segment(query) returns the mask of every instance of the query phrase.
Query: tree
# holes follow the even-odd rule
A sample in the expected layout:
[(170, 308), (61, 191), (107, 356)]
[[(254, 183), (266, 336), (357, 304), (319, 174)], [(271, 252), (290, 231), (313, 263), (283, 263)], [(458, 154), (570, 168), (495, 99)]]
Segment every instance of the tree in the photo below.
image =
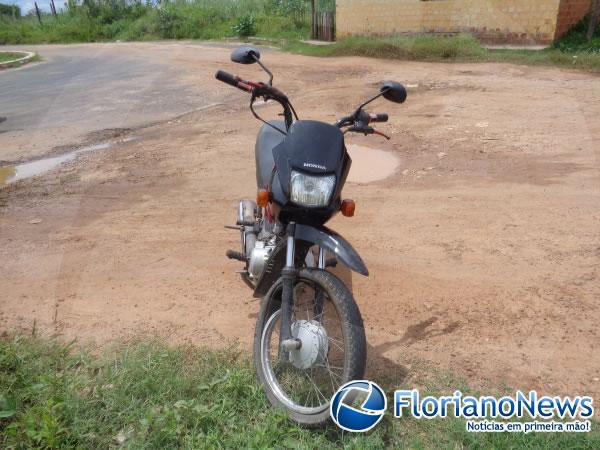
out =
[(600, 17), (600, 0), (592, 0), (590, 8), (590, 14), (587, 33), (587, 37), (588, 41), (591, 41), (593, 37), (595, 31)]
[(19, 17), (21, 16), (21, 12), (20, 7), (16, 5), (12, 5), (4, 4), (0, 3), (0, 15), (4, 15), (12, 17)]
[(316, 9), (315, 0), (311, 0), (311, 38), (316, 40), (317, 36), (317, 27), (316, 20), (317, 22), (316, 13)]

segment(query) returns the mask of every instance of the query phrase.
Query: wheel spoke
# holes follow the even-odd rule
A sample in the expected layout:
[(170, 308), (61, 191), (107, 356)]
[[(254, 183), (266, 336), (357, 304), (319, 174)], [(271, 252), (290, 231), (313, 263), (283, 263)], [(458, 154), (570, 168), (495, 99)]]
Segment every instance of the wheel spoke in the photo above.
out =
[[(339, 388), (339, 386), (343, 378), (343, 369), (332, 366), (326, 363), (327, 364), (317, 364), (314, 366), (319, 367), (326, 369), (332, 381), (332, 385), (333, 391), (337, 391), (337, 387), (333, 385), (333, 382), (337, 383)], [(337, 374), (331, 369), (341, 370), (342, 374)], [(336, 377), (336, 380), (333, 379), (333, 377)]]
[[(340, 345), (343, 345), (343, 343), (332, 338), (328, 336), (329, 337), (327, 337), (331, 344), (332, 344), (343, 353), (344, 351), (343, 347)], [(340, 344), (336, 343), (339, 342)]]
[[(287, 409), (303, 414), (321, 414), (327, 407), (331, 397), (344, 381), (344, 369), (348, 355), (345, 349), (345, 324), (336, 305), (319, 283), (311, 279), (300, 278), (294, 286), (293, 293), (294, 304), (291, 313), (291, 324), (295, 335), (307, 346), (302, 348), (302, 353), (291, 353), (291, 359), (281, 362), (278, 357), (280, 320), (280, 310), (275, 311), (266, 322), (262, 335), (262, 353), (261, 358), (267, 387)], [(275, 295), (282, 296), (280, 289)]]
[(329, 402), (329, 400), (325, 397), (321, 391), (311, 378), (306, 373), (306, 371), (303, 371), (304, 374), (308, 380), (312, 385), (318, 395), (319, 395), (327, 402)]

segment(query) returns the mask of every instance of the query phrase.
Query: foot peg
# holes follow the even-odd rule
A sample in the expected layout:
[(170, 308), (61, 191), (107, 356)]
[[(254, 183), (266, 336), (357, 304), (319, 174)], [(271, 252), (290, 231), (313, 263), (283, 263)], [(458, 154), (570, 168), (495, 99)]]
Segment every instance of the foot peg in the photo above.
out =
[(242, 253), (232, 250), (227, 250), (226, 254), (227, 258), (232, 259), (234, 259), (242, 262), (246, 262), (246, 259)]

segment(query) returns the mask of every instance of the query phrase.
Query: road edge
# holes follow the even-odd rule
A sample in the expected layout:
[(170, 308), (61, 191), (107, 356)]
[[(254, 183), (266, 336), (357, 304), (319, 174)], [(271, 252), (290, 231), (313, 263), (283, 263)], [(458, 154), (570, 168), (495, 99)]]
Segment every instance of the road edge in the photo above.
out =
[(17, 59), (4, 62), (0, 62), (0, 70), (6, 69), (14, 67), (21, 66), (30, 62), (36, 56), (36, 52), (17, 51), (13, 51), (10, 53), (22, 53), (26, 55)]

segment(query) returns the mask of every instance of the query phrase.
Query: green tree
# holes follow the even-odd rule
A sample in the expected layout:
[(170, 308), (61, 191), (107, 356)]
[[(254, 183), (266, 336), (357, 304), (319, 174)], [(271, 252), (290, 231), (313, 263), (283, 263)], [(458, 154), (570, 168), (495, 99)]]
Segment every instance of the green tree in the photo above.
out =
[(21, 10), (19, 6), (18, 5), (14, 5), (4, 4), (0, 3), (0, 16), (7, 16), (16, 18), (21, 17)]

